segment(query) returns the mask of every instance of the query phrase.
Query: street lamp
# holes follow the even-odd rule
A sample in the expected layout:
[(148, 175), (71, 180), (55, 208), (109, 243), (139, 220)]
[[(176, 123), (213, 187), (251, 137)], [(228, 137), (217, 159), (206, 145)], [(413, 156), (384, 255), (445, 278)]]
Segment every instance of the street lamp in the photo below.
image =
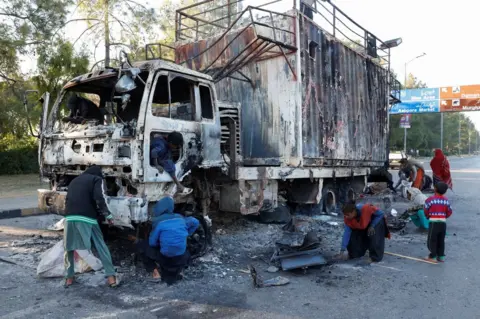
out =
[(382, 50), (389, 48), (393, 48), (399, 46), (402, 42), (402, 38), (396, 38), (384, 42), (380, 45), (379, 49), (383, 49)]
[[(405, 63), (404, 72), (405, 70), (404, 81), (404, 86), (406, 90), (407, 80), (407, 65), (413, 61), (422, 57), (426, 55), (425, 51), (424, 53), (413, 58)], [(407, 139), (407, 129), (405, 126), (404, 131), (404, 154), (406, 154), (407, 150), (406, 151)]]
[(420, 54), (422, 55), (417, 56), (414, 58), (405, 63), (404, 70), (405, 71), (404, 84), (404, 85), (406, 89), (407, 75), (407, 65), (413, 61), (426, 55), (425, 51), (424, 53)]

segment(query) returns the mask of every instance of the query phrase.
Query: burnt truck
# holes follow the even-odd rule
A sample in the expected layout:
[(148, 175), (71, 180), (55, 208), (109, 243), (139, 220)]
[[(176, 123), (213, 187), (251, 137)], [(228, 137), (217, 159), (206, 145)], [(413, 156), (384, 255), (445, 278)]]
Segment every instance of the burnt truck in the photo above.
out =
[[(216, 3), (208, 0), (176, 11), (176, 41), (173, 45), (149, 44), (145, 46), (143, 61), (132, 62), (124, 55), (118, 67), (98, 69), (69, 80), (51, 107), (45, 94), (39, 138), (39, 163), (42, 177), (50, 182), (50, 189), (38, 190), (38, 204), (41, 209), (60, 214), (64, 211), (66, 193), (71, 180), (85, 171), (91, 165), (101, 165), (105, 175), (105, 194), (116, 225), (131, 227), (149, 221), (151, 205), (164, 196), (173, 195), (180, 209), (194, 210), (205, 216), (211, 211), (237, 212), (245, 215), (266, 212), (273, 214), (303, 204), (315, 204), (327, 213), (362, 191), (370, 171), (383, 165), (387, 161), (388, 115), (393, 80), (390, 71), (390, 46), (360, 26), (330, 2), (295, 3), (282, 13), (271, 10), (281, 2), (272, 1), (263, 6), (242, 8), (241, 1)], [(183, 135), (184, 146), (173, 154), (178, 179), (193, 192), (187, 195), (177, 195), (171, 177), (165, 172), (158, 171), (150, 162), (150, 146), (154, 134), (167, 135), (175, 130)], [(77, 125), (63, 121), (68, 97), (73, 93), (88, 97), (105, 113), (104, 121), (86, 121)], [(358, 41), (346, 41), (345, 28), (349, 24), (363, 37)]]

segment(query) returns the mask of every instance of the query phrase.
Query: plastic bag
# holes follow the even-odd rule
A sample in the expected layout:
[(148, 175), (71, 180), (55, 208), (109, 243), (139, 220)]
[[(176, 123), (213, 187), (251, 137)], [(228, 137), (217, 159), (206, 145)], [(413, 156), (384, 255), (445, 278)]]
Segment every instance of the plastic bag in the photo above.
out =
[[(64, 256), (64, 247), (63, 240), (61, 240), (40, 256), (41, 260), (37, 268), (37, 275), (44, 278), (59, 277), (63, 277), (65, 273)], [(84, 273), (92, 270), (97, 271), (103, 267), (99, 259), (94, 256), (90, 251), (84, 250), (77, 250), (74, 254), (74, 265), (75, 273)]]

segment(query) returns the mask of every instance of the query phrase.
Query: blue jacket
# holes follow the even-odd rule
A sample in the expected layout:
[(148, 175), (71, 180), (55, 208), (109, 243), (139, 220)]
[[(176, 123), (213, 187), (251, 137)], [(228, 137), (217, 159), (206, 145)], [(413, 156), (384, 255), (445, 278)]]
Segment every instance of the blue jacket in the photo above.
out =
[(160, 247), (161, 254), (167, 257), (172, 257), (179, 256), (185, 253), (187, 242), (187, 237), (195, 232), (200, 223), (195, 217), (188, 217), (184, 218), (182, 215), (173, 213), (174, 204), (173, 199), (169, 197), (166, 197), (157, 202), (153, 209), (154, 216), (152, 220), (153, 224), (153, 230), (150, 234), (149, 241), (149, 245), (153, 247)]
[(165, 171), (171, 175), (175, 174), (176, 168), (171, 155), (171, 151), (167, 141), (162, 137), (157, 137), (152, 140), (150, 148), (151, 148), (150, 155), (150, 160), (152, 164), (156, 162), (163, 167)]

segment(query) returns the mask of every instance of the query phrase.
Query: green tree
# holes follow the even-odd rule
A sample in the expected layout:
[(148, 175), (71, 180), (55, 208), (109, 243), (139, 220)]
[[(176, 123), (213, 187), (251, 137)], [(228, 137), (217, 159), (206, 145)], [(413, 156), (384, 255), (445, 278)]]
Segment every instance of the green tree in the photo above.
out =
[(37, 48), (42, 45), (47, 45), (55, 30), (64, 25), (70, 0), (51, 0), (47, 1), (41, 0), (10, 0), (0, 2), (0, 79), (11, 82), (15, 82), (22, 79), (18, 74), (19, 68), (19, 55), (34, 53)]
[(65, 82), (74, 77), (87, 72), (89, 64), (88, 54), (84, 51), (77, 53), (74, 51), (72, 43), (59, 39), (55, 46), (44, 48), (39, 52), (37, 62), (37, 75), (32, 78), (38, 90), (42, 93), (48, 91), (51, 95), (51, 99), (54, 100), (65, 83)]
[(134, 0), (77, 0), (77, 4), (81, 18), (68, 21), (73, 22), (82, 20), (87, 22), (87, 26), (82, 32), (79, 37), (75, 42), (84, 37), (93, 44), (94, 50), (100, 46), (104, 47), (105, 58), (101, 61), (107, 68), (111, 63), (111, 51), (112, 47), (128, 47), (131, 51), (135, 52), (140, 43), (148, 42), (148, 40), (156, 30), (157, 18), (154, 9), (148, 7)]

